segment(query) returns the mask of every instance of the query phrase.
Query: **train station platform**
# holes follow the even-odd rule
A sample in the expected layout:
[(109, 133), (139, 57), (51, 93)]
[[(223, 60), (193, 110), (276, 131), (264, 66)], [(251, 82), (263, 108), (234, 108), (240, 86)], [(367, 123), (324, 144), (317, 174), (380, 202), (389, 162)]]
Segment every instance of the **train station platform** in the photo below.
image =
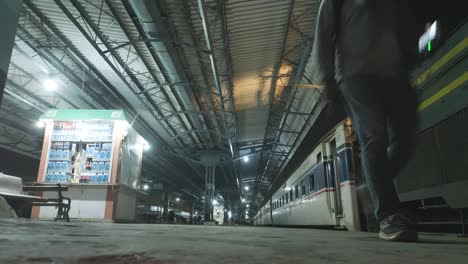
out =
[(421, 234), (419, 243), (402, 243), (379, 241), (374, 233), (360, 233), (343, 231), (240, 226), (153, 225), (137, 224), (64, 223), (20, 220), (11, 221), (1, 220), (0, 225), (0, 263), (78, 263), (82, 264), (101, 263), (121, 264), (126, 263), (236, 263), (336, 263), (425, 263), (468, 263), (468, 238), (460, 238), (453, 234)]

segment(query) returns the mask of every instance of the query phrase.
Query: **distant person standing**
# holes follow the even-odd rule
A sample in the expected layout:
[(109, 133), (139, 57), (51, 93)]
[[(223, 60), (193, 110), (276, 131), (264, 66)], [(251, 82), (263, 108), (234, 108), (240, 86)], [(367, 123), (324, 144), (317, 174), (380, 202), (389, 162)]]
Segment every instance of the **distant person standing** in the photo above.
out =
[(409, 22), (408, 9), (402, 4), (406, 1), (390, 0), (322, 0), (318, 15), (312, 57), (313, 64), (315, 68), (314, 81), (325, 86), (324, 95), (330, 105), (339, 99), (353, 122), (353, 126), (357, 133), (362, 152), (361, 157), (367, 185), (375, 210), (375, 215), (379, 223), (380, 230), (379, 235), (381, 239), (395, 241), (417, 241), (417, 233), (411, 229), (411, 221), (399, 211), (400, 202), (393, 181), (410, 157), (414, 143), (416, 124), (416, 98), (414, 90), (408, 83), (408, 68), (410, 55), (417, 47), (417, 32), (410, 29), (415, 25)]
[(175, 214), (173, 210), (171, 210), (170, 212), (169, 210), (168, 217), (168, 221), (170, 224), (174, 224), (175, 218)]

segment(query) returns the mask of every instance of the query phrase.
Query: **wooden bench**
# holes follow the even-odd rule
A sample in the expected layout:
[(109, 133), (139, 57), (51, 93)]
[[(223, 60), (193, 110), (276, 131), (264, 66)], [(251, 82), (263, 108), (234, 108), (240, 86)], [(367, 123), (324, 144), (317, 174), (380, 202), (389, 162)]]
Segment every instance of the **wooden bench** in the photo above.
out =
[(71, 199), (62, 195), (62, 191), (68, 191), (68, 186), (63, 186), (59, 183), (55, 185), (48, 184), (32, 183), (31, 185), (23, 186), (23, 191), (38, 194), (42, 194), (42, 192), (57, 192), (59, 198), (46, 198), (46, 200), (40, 201), (33, 201), (31, 206), (54, 206), (58, 208), (57, 214), (55, 219), (55, 221), (60, 220), (65, 220), (69, 223), (69, 214), (71, 203)]
[[(21, 178), (0, 173), (0, 195), (4, 197), (10, 205), (16, 212), (19, 215), (22, 210), (29, 205), (36, 206), (54, 206), (59, 208), (55, 220), (61, 220), (61, 219), (69, 221), (69, 212), (71, 203), (71, 199), (63, 196), (61, 191), (67, 191), (69, 187), (58, 185), (31, 183), (27, 186), (24, 186)], [(42, 193), (48, 191), (56, 191), (58, 194), (58, 198), (49, 198), (41, 197)], [(24, 192), (38, 193), (40, 195), (33, 195), (25, 194)], [(67, 200), (67, 203), (63, 202)]]

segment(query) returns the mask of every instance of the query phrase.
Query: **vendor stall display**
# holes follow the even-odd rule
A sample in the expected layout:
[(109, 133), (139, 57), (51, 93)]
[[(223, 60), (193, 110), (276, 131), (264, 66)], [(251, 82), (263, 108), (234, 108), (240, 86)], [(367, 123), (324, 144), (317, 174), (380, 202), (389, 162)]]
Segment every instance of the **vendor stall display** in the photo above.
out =
[[(69, 186), (69, 195), (72, 200), (70, 218), (103, 219), (117, 221), (134, 221), (136, 216), (136, 204), (137, 196), (142, 194), (139, 190), (139, 181), (143, 151), (148, 143), (130, 126), (121, 110), (50, 109), (39, 120), (45, 124), (45, 134), (37, 182), (42, 183), (58, 183)], [(33, 217), (46, 218), (51, 218), (51, 212), (45, 208), (33, 208)]]

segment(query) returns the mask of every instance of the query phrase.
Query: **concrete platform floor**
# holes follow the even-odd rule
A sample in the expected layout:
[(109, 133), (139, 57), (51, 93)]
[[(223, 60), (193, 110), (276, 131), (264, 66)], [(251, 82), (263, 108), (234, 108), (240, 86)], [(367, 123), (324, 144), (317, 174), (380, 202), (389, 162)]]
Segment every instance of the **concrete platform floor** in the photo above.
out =
[(409, 263), (413, 264), (422, 263), (468, 263), (468, 238), (459, 238), (455, 235), (431, 234), (422, 234), (418, 243), (400, 243), (379, 241), (374, 233), (361, 233), (325, 230), (238, 226), (211, 226), (120, 224), (73, 223), (60, 223), (22, 220), (18, 221), (0, 220), (0, 263), (10, 264), (23, 263), (78, 263), (82, 264), (101, 263), (123, 264), (140, 263), (149, 264), (172, 263), (277, 263), (285, 264), (296, 263)]

